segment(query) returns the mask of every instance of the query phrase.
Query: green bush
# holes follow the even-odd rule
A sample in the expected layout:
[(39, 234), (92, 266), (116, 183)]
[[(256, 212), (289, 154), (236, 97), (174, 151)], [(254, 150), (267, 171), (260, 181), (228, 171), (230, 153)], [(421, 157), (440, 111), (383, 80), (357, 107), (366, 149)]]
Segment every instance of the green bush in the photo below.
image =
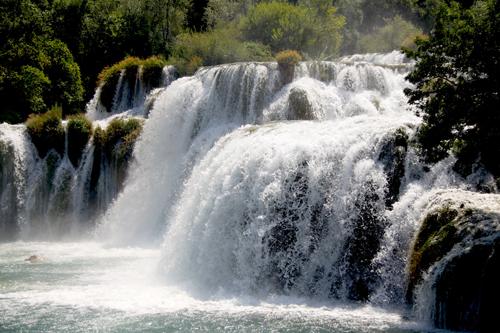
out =
[(295, 65), (299, 63), (302, 59), (302, 57), (297, 51), (293, 50), (287, 50), (280, 52), (275, 56), (283, 83), (286, 84), (292, 82), (293, 80), (295, 69)]
[(90, 138), (92, 134), (92, 123), (82, 114), (71, 116), (68, 120), (67, 127), (68, 149), (67, 153), (70, 160), (75, 167), (79, 164), (82, 153)]
[(136, 70), (140, 66), (141, 60), (140, 58), (130, 56), (125, 58), (117, 63), (113, 64), (112, 66), (106, 67), (99, 73), (98, 78), (98, 85), (102, 85), (107, 83), (111, 79), (117, 76), (119, 76), (122, 70), (130, 70), (128, 69)]
[(279, 65), (291, 66), (295, 66), (297, 64), (302, 60), (302, 56), (297, 51), (293, 50), (284, 50), (286, 51), (279, 52), (275, 57), (276, 60)]
[(125, 119), (116, 118), (111, 121), (105, 129), (97, 127), (94, 133), (94, 143), (97, 149), (95, 150), (103, 152), (105, 156), (111, 159), (115, 159), (119, 163), (125, 162), (130, 156), (133, 150), (133, 146), (140, 135), (142, 131), (143, 121), (135, 118)]
[(27, 130), (31, 138), (33, 143), (37, 149), (40, 157), (44, 158), (49, 150), (53, 149), (61, 155), (64, 153), (65, 132), (61, 122), (62, 108), (58, 106), (53, 107), (46, 113), (37, 115), (31, 114), (26, 123)]
[(244, 38), (270, 46), (273, 52), (289, 49), (294, 49), (315, 58), (337, 55), (342, 40), (341, 32), (345, 22), (344, 18), (336, 14), (335, 8), (328, 2), (318, 2), (319, 8), (313, 3), (306, 5), (294, 5), (278, 1), (262, 2), (249, 9), (247, 15), (241, 19), (240, 25)]
[(500, 2), (493, 0), (484, 0), (468, 9), (457, 2), (442, 5), (436, 19), (436, 24), (428, 39), (418, 39), (416, 50), (406, 52), (409, 57), (417, 61), (414, 70), (406, 77), (414, 86), (405, 90), (410, 104), (414, 104), (424, 120), (417, 133), (418, 145), (427, 162), (436, 162), (452, 153), (456, 153), (460, 163), (455, 169), (466, 175), (473, 170), (473, 165), (479, 161), (497, 178), (500, 174), (500, 118), (499, 114), (500, 104), (498, 97), (500, 93), (499, 71), (500, 51)]
[(163, 69), (167, 64), (167, 62), (164, 58), (157, 56), (153, 56), (148, 58), (141, 61), (140, 66), (142, 66), (142, 77), (143, 81), (146, 86), (151, 88), (160, 86)]
[(264, 61), (272, 59), (271, 53), (269, 48), (257, 42), (245, 42), (240, 40), (240, 33), (236, 26), (229, 26), (222, 28), (217, 28), (208, 32), (202, 33), (188, 33), (180, 35), (177, 39), (173, 54), (174, 56), (171, 61), (177, 68), (181, 74), (193, 74), (198, 66), (194, 65), (203, 65), (207, 66), (242, 61)]
[(136, 57), (127, 57), (119, 62), (109, 67), (103, 69), (98, 76), (98, 85), (101, 85), (101, 94), (100, 98), (103, 105), (110, 112), (113, 104), (114, 95), (116, 91), (116, 86), (119, 80), (122, 71), (125, 71), (125, 76), (124, 78), (128, 83), (131, 90), (135, 89), (136, 79), (139, 68), (142, 68), (142, 77), (144, 80), (144, 84), (150, 88), (159, 86), (161, 82), (162, 69), (168, 63), (161, 57), (157, 56), (153, 56), (145, 59), (141, 59)]
[(94, 148), (94, 157), (90, 185), (91, 189), (95, 189), (98, 184), (102, 166), (104, 161), (113, 168), (118, 184), (123, 184), (126, 176), (127, 166), (133, 151), (134, 145), (136, 141), (142, 132), (143, 120), (133, 118), (129, 119), (120, 119), (116, 118), (111, 121), (105, 129), (98, 127), (94, 130), (93, 138)]
[(385, 25), (376, 29), (373, 33), (367, 34), (360, 38), (358, 50), (363, 53), (387, 52), (401, 49), (401, 47), (411, 47), (416, 37), (424, 35), (422, 31), (411, 23), (405, 20), (400, 16), (396, 16), (392, 19), (387, 21)]

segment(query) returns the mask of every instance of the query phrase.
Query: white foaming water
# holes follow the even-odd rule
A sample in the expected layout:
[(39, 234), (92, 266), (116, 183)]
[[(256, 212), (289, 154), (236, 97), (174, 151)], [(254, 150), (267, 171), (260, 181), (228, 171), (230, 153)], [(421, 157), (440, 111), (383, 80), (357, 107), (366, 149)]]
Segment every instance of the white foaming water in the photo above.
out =
[[(176, 281), (192, 282), (195, 288), (211, 293), (223, 288), (229, 291), (271, 293), (283, 289), (290, 293), (302, 295), (330, 296), (333, 279), (343, 280), (345, 273), (340, 268), (346, 240), (352, 233), (359, 202), (369, 192), (383, 199), (386, 182), (382, 164), (378, 159), (385, 136), (402, 126), (401, 117), (384, 117), (360, 116), (337, 122), (308, 122), (274, 123), (258, 126), (247, 126), (221, 138), (194, 168), (177, 206), (165, 240), (164, 260), (168, 277)], [(347, 294), (339, 292), (338, 298), (347, 298)], [(410, 114), (405, 122), (415, 122)]]
[[(300, 78), (289, 85), (283, 86), (275, 64), (259, 63), (225, 65), (202, 69), (193, 77), (176, 81), (160, 94), (151, 113), (151, 118), (145, 126), (143, 134), (135, 150), (136, 164), (132, 169), (125, 189), (104, 219), (102, 231), (105, 239), (111, 239), (119, 243), (150, 241), (151, 235), (161, 233), (169, 219), (171, 208), (182, 189), (182, 184), (189, 175), (191, 169), (217, 139), (244, 124), (264, 124), (270, 121), (282, 121), (290, 118), (289, 114), (302, 108), (300, 101), (291, 100), (291, 91), (298, 89), (304, 93), (305, 103), (311, 105), (311, 118), (319, 120), (342, 118), (360, 114), (374, 114), (397, 113), (402, 115), (401, 125), (405, 122), (408, 114), (402, 89), (408, 85), (398, 71), (366, 64), (354, 65), (323, 63), (324, 70), (333, 76), (324, 83), (308, 77), (318, 74), (317, 63), (302, 64), (295, 75)], [(355, 85), (347, 84), (350, 79)]]
[[(107, 213), (97, 234), (112, 244), (154, 244), (162, 239), (156, 235), (165, 233), (163, 244), (163, 271), (169, 283), (180, 284), (199, 295), (232, 294), (268, 295), (274, 293), (317, 299), (368, 300), (378, 304), (397, 304), (402, 302), (408, 246), (415, 232), (427, 193), (434, 188), (463, 185), (449, 170), (452, 159), (439, 163), (429, 172), (423, 172), (414, 151), (405, 143), (398, 147), (395, 140), (398, 135), (411, 136), (419, 120), (407, 106), (403, 90), (408, 85), (403, 76), (410, 67), (397, 52), (389, 55), (345, 58), (339, 62), (301, 63), (291, 84), (283, 85), (275, 64), (259, 63), (225, 65), (202, 69), (193, 77), (177, 80), (159, 95), (135, 152), (135, 162), (123, 191)], [(399, 176), (395, 194), (389, 194), (394, 178)], [(395, 202), (388, 203), (388, 195), (395, 195)], [(403, 173), (394, 177), (398, 164)], [(369, 251), (361, 249), (365, 244), (372, 247)]]
[[(0, 245), (0, 268), (2, 275), (0, 286), (1, 299), (0, 306), (0, 327), (6, 331), (21, 331), (38, 332), (42, 331), (87, 332), (91, 330), (113, 332), (188, 332), (197, 331), (256, 332), (269, 331), (308, 332), (312, 330), (334, 332), (415, 332), (427, 329), (415, 323), (403, 320), (399, 314), (367, 305), (352, 306), (315, 303), (306, 299), (270, 296), (262, 299), (248, 297), (202, 300), (194, 298), (174, 286), (167, 286), (157, 278), (154, 269), (160, 255), (159, 250), (147, 250), (139, 248), (104, 248), (101, 244), (89, 242), (65, 243), (18, 242)], [(38, 263), (32, 264), (23, 260), (34, 253), (42, 257)]]
[(0, 224), (0, 233), (7, 239), (13, 231), (9, 225), (24, 224), (26, 221), (22, 213), (26, 204), (26, 191), (28, 190), (30, 181), (29, 171), (35, 163), (36, 156), (34, 153), (32, 145), (27, 136), (24, 126), (19, 125), (13, 126), (5, 124), (0, 124), (0, 214), (2, 217)]
[(268, 68), (268, 65), (240, 64), (203, 69), (194, 77), (180, 79), (172, 83), (156, 100), (149, 120), (145, 125), (141, 139), (137, 142), (134, 155), (137, 162), (132, 168), (124, 190), (105, 216), (101, 230), (105, 239), (111, 239), (121, 243), (138, 242), (150, 242), (152, 237), (162, 231), (167, 216), (185, 176), (194, 162), (195, 157), (203, 154), (217, 138), (244, 123), (256, 122), (262, 109), (263, 99), (269, 98), (274, 86), (276, 73)]

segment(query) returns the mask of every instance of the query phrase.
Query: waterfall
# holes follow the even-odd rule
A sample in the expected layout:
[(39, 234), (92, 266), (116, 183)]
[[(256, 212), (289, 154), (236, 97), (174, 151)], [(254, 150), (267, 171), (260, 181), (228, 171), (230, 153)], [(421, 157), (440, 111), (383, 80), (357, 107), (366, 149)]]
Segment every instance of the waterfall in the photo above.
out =
[(320, 299), (368, 301), (378, 304), (399, 304), (404, 300), (405, 272), (409, 248), (423, 210), (435, 189), (468, 186), (450, 170), (455, 159), (449, 158), (428, 169), (423, 167), (411, 142), (420, 120), (407, 103), (403, 91), (409, 84), (404, 77), (413, 66), (399, 52), (383, 55), (360, 55), (342, 58), (335, 62), (303, 62), (296, 67), (293, 82), (285, 84), (275, 63), (239, 63), (202, 68), (193, 76), (177, 80), (164, 90), (154, 92), (156, 100), (134, 153), (135, 159), (123, 190), (102, 219), (97, 234), (112, 244), (136, 244), (150, 246), (162, 243), (162, 271), (168, 281), (204, 295), (225, 294), (281, 294)]
[[(191, 170), (220, 137), (246, 124), (264, 124), (274, 121), (301, 119), (324, 121), (364, 114), (402, 113), (406, 116), (411, 113), (407, 108), (402, 90), (407, 84), (399, 70), (384, 66), (374, 65), (366, 61), (353, 64), (343, 60), (339, 62), (304, 63), (297, 69), (294, 83), (283, 86), (276, 63), (244, 63), (224, 65), (200, 69), (193, 77), (177, 80), (158, 96), (143, 135), (137, 145), (135, 155), (137, 163), (132, 169), (124, 191), (106, 214), (101, 231), (106, 239), (113, 239), (120, 243), (150, 241), (152, 235), (162, 233), (170, 216), (174, 205)], [(399, 68), (410, 65), (401, 62), (402, 56), (397, 52), (384, 58), (388, 61), (397, 61)], [(321, 81), (317, 79), (319, 75), (323, 76)]]
[(452, 172), (454, 158), (450, 157), (431, 167), (423, 166), (412, 143), (419, 120), (402, 91), (410, 85), (404, 78), (413, 66), (400, 52), (343, 57), (333, 62), (302, 62), (295, 67), (292, 81), (286, 83), (276, 63), (239, 63), (201, 68), (191, 77), (178, 78), (174, 67), (164, 67), (160, 87), (150, 87), (142, 81), (141, 68), (132, 74), (123, 70), (103, 103), (103, 85), (98, 88), (86, 111), (95, 128), (107, 126), (114, 119), (147, 118), (125, 173), (116, 159), (106, 155), (95, 141), (90, 140), (77, 167), (65, 155), (52, 151), (40, 158), (23, 125), (0, 125), (0, 188), (1, 231), (29, 236), (36, 235), (76, 234), (92, 230), (97, 238), (110, 245), (162, 247), (161, 274), (169, 283), (205, 297), (216, 295), (286, 295), (316, 300), (362, 301), (385, 305), (403, 303), (409, 248), (425, 208), (437, 190), (445, 188), (469, 188), (471, 183)]

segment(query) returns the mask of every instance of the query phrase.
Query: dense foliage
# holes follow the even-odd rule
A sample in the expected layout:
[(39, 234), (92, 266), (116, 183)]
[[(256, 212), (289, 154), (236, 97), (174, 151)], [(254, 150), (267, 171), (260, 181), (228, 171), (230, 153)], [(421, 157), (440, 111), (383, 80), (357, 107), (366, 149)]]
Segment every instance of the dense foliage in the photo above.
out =
[(5, 0), (0, 3), (0, 99), (4, 102), (0, 111), (0, 121), (18, 122), (24, 120), (32, 112), (38, 113), (47, 111), (49, 107), (58, 104), (68, 113), (75, 113), (83, 100), (83, 91), (80, 75), (80, 70), (67, 46), (62, 42), (54, 37), (53, 28), (46, 24), (50, 17), (49, 5), (47, 1), (40, 0), (35, 3), (28, 0)]
[(13, 123), (24, 121), (30, 113), (45, 113), (50, 107), (57, 104), (62, 107), (64, 115), (83, 111), (84, 101), (90, 97), (95, 88), (97, 76), (101, 69), (118, 61), (127, 55), (144, 56), (155, 54), (163, 54), (168, 55), (173, 45), (174, 37), (185, 29), (186, 14), (191, 2), (187, 0), (43, 0), (6, 0), (0, 2), (0, 97), (4, 103), (0, 115), (0, 122), (6, 121)]
[(218, 28), (202, 33), (198, 32), (194, 33), (186, 33), (178, 36), (173, 52), (173, 56), (170, 60), (178, 69), (183, 74), (193, 74), (196, 69), (200, 66), (251, 60), (258, 61), (263, 61), (270, 60), (272, 57), (270, 48), (262, 43), (245, 41), (241, 37), (241, 33), (234, 24), (223, 28)]
[(435, 162), (454, 152), (460, 159), (455, 169), (465, 175), (471, 172), (471, 165), (479, 159), (493, 174), (500, 175), (500, 81), (500, 2), (496, 0), (475, 1), (471, 7), (453, 1), (449, 5), (443, 4), (436, 17), (436, 25), (429, 39), (422, 39), (417, 42), (418, 48), (413, 51), (407, 51), (408, 55), (418, 61), (415, 70), (407, 77), (416, 87), (406, 91), (411, 103), (418, 107), (423, 117), (423, 124), (419, 130), (419, 144), (428, 162)]
[(263, 2), (251, 7), (247, 15), (243, 17), (240, 23), (243, 35), (247, 39), (259, 42), (270, 46), (273, 52), (289, 49), (297, 50), (314, 58), (337, 55), (341, 44), (341, 32), (345, 22), (344, 17), (337, 15), (335, 9), (330, 2), (318, 0), (312, 0), (296, 5), (284, 3), (279, 1)]

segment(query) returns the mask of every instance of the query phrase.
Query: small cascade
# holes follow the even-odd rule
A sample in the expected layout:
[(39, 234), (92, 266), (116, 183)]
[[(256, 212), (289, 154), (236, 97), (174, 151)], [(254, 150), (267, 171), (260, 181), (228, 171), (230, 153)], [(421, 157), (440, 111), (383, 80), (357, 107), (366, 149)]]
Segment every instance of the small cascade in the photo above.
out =
[(29, 140), (25, 131), (24, 126), (18, 125), (14, 125), (0, 124), (0, 213), (1, 217), (0, 224), (0, 240), (5, 240), (12, 239), (19, 229), (22, 224), (26, 223), (25, 217), (23, 211), (26, 205), (26, 194), (30, 189), (30, 171), (35, 170), (36, 160), (36, 156), (33, 152), (33, 147)]
[[(125, 138), (120, 136), (124, 129), (118, 129), (107, 142), (96, 143), (94, 139), (89, 140), (78, 161), (71, 161), (68, 155), (68, 132), (65, 127), (65, 147), (59, 151), (51, 149), (42, 157), (31, 142), (24, 125), (13, 125), (1, 124), (0, 131), (0, 205), (2, 219), (0, 225), (2, 239), (12, 239), (18, 237), (25, 239), (36, 238), (57, 239), (63, 236), (78, 237), (91, 231), (97, 218), (104, 213), (122, 188), (131, 154), (132, 140), (127, 146), (122, 142)], [(93, 127), (103, 132), (116, 116), (128, 118), (127, 109), (146, 109), (146, 103), (153, 104), (152, 97), (146, 98), (146, 94), (152, 89), (152, 85), (143, 82), (142, 71), (138, 70), (132, 85), (124, 69), (119, 76), (113, 100), (113, 112), (107, 114), (100, 100), (103, 85), (97, 89), (94, 98), (88, 105), (88, 118), (95, 120)], [(177, 72), (170, 65), (163, 69), (161, 80), (162, 84), (169, 84), (174, 81)]]
[(63, 155), (53, 149), (49, 150), (45, 156), (40, 157), (28, 134), (24, 125), (13, 125), (1, 124), (0, 131), (0, 206), (2, 216), (0, 226), (3, 238), (8, 239), (18, 238), (27, 239), (37, 238), (46, 239), (57, 239), (63, 236), (72, 237), (79, 237), (92, 230), (97, 217), (104, 213), (121, 189), (125, 178), (129, 157), (120, 151), (121, 141), (109, 143), (105, 151), (92, 140), (85, 146), (78, 165), (73, 165), (67, 154), (68, 149), (67, 138)]
[(164, 67), (157, 77), (151, 76), (145, 77), (144, 71), (142, 66), (123, 69), (118, 73), (102, 84), (97, 88), (93, 98), (87, 105), (87, 116), (92, 120), (100, 120), (108, 118), (115, 115), (147, 117), (150, 110), (151, 102), (147, 100), (151, 92), (159, 88), (165, 88), (178, 78), (178, 73), (174, 66), (169, 66)]

